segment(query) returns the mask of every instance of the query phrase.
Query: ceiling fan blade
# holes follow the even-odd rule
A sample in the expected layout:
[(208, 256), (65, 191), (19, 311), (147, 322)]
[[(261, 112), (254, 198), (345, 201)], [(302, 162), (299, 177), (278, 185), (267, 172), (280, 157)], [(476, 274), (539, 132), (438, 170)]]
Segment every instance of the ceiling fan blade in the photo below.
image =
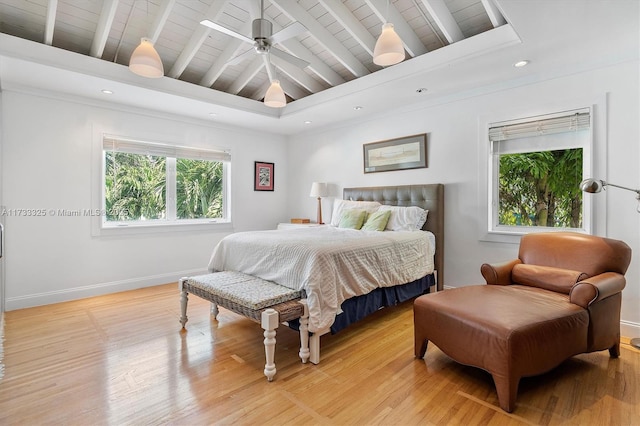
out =
[(293, 23), (274, 34), (272, 36), (270, 39), (271, 45), (276, 44), (284, 41), (291, 38), (299, 35), (307, 31), (307, 28), (299, 22), (295, 22)]
[(273, 55), (292, 64), (297, 67), (303, 69), (309, 65), (309, 62), (308, 62), (290, 54), (278, 49), (274, 47), (271, 47), (270, 52)]
[(250, 38), (238, 33), (235, 31), (213, 22), (207, 19), (200, 21), (199, 23), (203, 25), (223, 33), (234, 37), (246, 42), (254, 44), (254, 40)]
[(244, 60), (256, 52), (252, 49), (250, 49), (232, 58), (228, 61), (225, 63), (228, 65), (236, 65)]

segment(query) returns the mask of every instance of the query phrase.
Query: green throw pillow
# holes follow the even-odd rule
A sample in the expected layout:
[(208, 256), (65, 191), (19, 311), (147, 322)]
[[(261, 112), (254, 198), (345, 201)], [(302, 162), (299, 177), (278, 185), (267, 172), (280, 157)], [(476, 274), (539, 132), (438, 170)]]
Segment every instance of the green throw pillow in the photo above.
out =
[(367, 212), (365, 210), (357, 209), (349, 209), (343, 211), (341, 217), (338, 228), (360, 229), (362, 226), (365, 220)]
[(382, 211), (377, 211), (369, 215), (365, 223), (362, 227), (361, 230), (378, 231), (384, 231), (391, 214), (391, 210), (386, 210)]

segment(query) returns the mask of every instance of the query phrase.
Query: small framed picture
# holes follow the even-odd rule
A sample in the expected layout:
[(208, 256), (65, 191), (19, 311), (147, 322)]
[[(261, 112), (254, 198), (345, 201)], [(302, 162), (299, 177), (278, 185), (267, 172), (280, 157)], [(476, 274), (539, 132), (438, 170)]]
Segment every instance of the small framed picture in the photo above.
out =
[(274, 163), (265, 162), (261, 162), (255, 161), (254, 182), (254, 191), (274, 191)]

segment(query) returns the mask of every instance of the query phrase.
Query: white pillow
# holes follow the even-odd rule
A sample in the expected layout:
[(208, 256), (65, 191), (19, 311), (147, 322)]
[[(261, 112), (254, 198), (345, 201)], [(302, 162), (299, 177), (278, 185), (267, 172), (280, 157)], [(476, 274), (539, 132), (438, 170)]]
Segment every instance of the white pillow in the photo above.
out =
[(392, 231), (421, 230), (427, 219), (428, 212), (429, 211), (416, 206), (410, 206), (406, 207), (396, 206), (382, 205), (378, 211), (391, 210), (391, 215), (385, 229)]
[(371, 213), (377, 211), (381, 204), (377, 202), (373, 201), (357, 201), (336, 199), (334, 202), (330, 225), (337, 227), (340, 223), (341, 215), (343, 210), (352, 209), (361, 209), (367, 211), (367, 213)]

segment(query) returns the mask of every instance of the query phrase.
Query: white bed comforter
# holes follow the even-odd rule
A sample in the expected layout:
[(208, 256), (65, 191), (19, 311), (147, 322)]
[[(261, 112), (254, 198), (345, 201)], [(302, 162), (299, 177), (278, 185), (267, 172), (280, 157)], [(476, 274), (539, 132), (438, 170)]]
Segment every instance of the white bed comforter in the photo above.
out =
[(433, 234), (424, 231), (404, 232), (382, 232), (342, 229), (328, 226), (267, 231), (241, 232), (232, 234), (221, 240), (214, 250), (209, 265), (210, 272), (229, 270), (243, 272), (294, 289), (301, 289), (306, 291), (309, 309), (309, 331), (316, 332), (326, 330), (333, 322), (343, 301), (349, 298), (368, 293), (378, 287), (387, 287), (412, 282), (434, 271), (433, 256), (435, 251)]

